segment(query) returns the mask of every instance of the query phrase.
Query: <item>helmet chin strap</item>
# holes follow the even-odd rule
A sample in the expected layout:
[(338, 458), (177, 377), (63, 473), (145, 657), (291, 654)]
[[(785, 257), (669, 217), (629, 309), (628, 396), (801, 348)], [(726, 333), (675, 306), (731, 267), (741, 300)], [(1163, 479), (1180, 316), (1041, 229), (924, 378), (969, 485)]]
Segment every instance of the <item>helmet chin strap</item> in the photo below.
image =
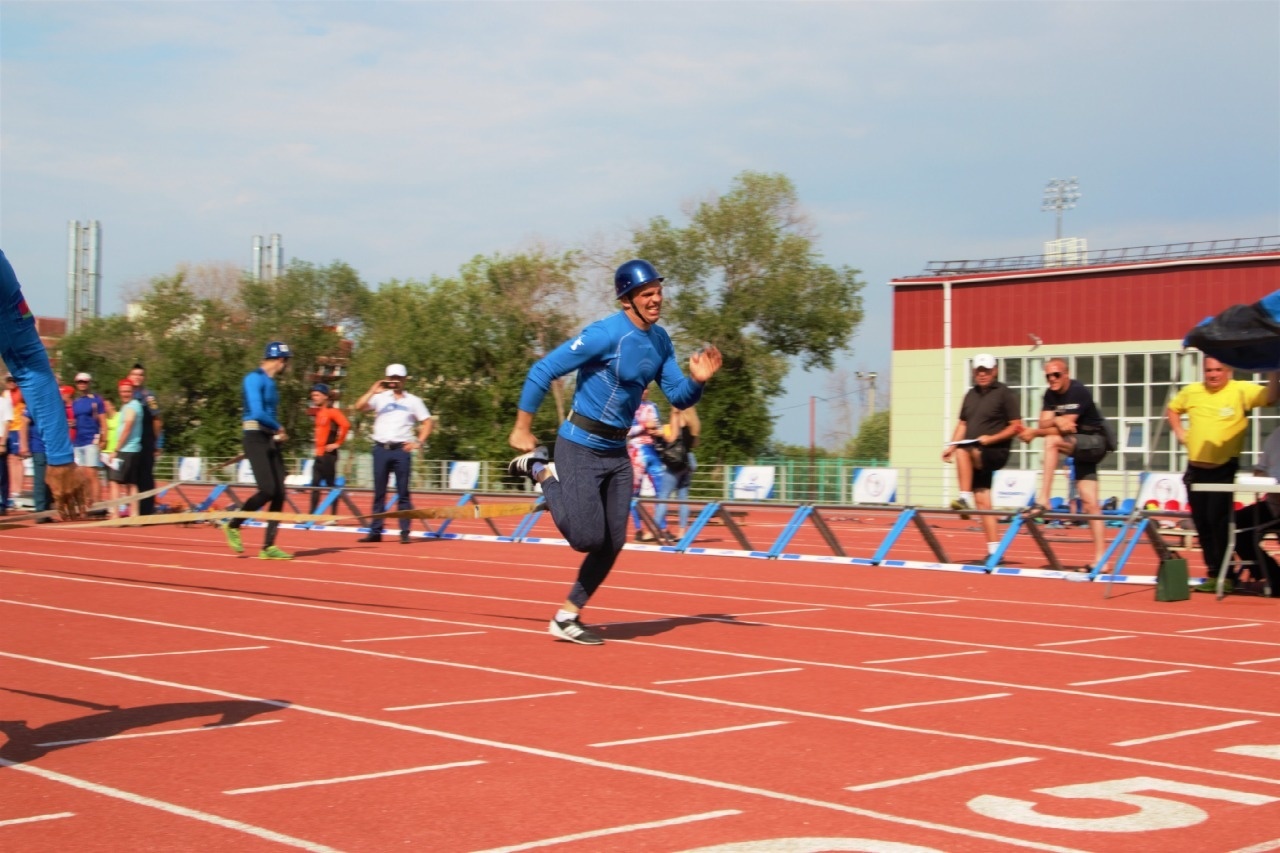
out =
[(653, 324), (643, 318), (640, 313), (634, 302), (634, 297), (629, 294), (624, 297), (626, 305), (624, 311), (630, 311), (637, 320), (644, 324), (645, 330), (652, 327)]

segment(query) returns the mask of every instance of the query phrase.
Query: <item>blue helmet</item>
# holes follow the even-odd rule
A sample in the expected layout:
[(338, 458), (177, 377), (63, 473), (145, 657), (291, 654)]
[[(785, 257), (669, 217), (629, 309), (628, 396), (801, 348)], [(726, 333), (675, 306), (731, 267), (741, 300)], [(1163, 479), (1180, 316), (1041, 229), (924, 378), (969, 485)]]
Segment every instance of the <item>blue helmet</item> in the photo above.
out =
[(292, 357), (292, 353), (290, 348), (286, 343), (278, 341), (273, 341), (266, 346), (263, 359), (275, 359), (282, 358), (287, 359)]
[(627, 262), (618, 267), (615, 273), (615, 284), (616, 298), (621, 298), (632, 291), (647, 284), (664, 281), (663, 277), (659, 276), (653, 265), (645, 260), (636, 259)]

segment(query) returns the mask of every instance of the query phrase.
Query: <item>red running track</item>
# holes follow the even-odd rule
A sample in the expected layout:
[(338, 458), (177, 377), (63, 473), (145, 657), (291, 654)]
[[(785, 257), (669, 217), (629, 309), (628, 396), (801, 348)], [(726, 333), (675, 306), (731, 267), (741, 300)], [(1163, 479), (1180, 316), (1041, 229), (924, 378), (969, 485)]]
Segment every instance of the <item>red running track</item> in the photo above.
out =
[[(1039, 850), (1252, 851), (1280, 849), (1280, 612), (1274, 599), (1199, 595), (1177, 603), (1154, 603), (1151, 587), (1120, 587), (1106, 600), (1099, 585), (937, 572), (628, 550), (587, 613), (609, 642), (593, 649), (551, 640), (545, 623), (571, 583), (577, 556), (564, 546), (437, 540), (360, 546), (348, 533), (285, 530), (280, 543), (299, 558), (280, 563), (230, 555), (217, 531), (203, 527), (115, 529), (50, 525), (0, 533), (0, 734), (0, 849), (30, 851), (166, 850), (692, 851), (797, 853)], [(245, 530), (250, 554), (262, 533)]]

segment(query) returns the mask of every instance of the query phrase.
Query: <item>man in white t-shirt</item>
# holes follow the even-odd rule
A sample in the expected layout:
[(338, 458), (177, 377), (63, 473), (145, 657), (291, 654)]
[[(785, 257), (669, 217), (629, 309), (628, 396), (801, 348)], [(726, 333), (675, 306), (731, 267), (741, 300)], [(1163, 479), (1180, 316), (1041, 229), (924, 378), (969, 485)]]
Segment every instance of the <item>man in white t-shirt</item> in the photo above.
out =
[[(424, 447), (433, 427), (430, 412), (420, 398), (403, 390), (407, 372), (405, 365), (396, 363), (387, 366), (384, 379), (376, 381), (356, 403), (356, 411), (373, 411), (375, 415), (373, 431), (374, 499), (375, 513), (384, 511), (389, 476), (394, 472), (398, 497), (397, 510), (413, 509), (410, 493), (410, 478), (413, 453)], [(359, 542), (380, 542), (382, 537), (383, 520), (374, 518), (367, 534)], [(400, 542), (406, 545), (410, 540), (410, 518), (400, 520)]]

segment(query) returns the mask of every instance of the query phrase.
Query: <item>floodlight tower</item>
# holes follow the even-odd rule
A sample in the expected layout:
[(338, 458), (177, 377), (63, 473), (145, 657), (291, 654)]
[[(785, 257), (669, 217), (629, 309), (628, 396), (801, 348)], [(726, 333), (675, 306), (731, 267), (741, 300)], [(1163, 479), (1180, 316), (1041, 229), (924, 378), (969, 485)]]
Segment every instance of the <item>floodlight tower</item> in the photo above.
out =
[(1049, 181), (1044, 191), (1042, 206), (1042, 211), (1056, 213), (1056, 224), (1055, 239), (1062, 239), (1062, 223), (1063, 211), (1073, 209), (1081, 196), (1077, 178), (1073, 177), (1066, 179), (1054, 179)]

